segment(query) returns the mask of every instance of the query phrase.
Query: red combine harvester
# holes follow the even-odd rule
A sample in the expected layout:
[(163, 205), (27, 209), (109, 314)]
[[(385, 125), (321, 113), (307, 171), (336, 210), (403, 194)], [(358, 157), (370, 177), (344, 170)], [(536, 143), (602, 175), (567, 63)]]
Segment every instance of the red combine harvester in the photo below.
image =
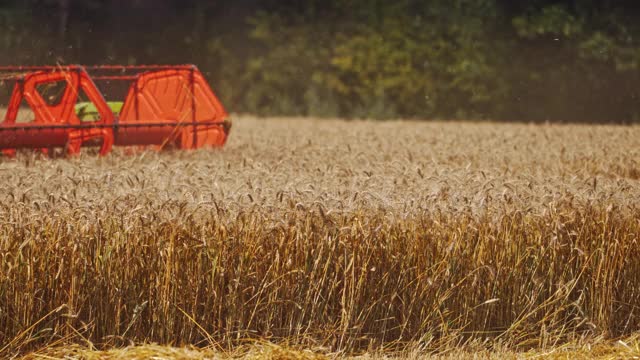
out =
[[(160, 149), (169, 146), (185, 149), (223, 146), (227, 139), (231, 125), (227, 118), (227, 113), (199, 70), (192, 65), (162, 66), (158, 65), (133, 66), (0, 66), (0, 96), (9, 97), (4, 118), (0, 124), (0, 150), (4, 155), (13, 156), (17, 149), (36, 149), (48, 154), (56, 148), (63, 148), (68, 155), (78, 154), (82, 146), (98, 146), (100, 156), (109, 153), (113, 146), (153, 146)], [(2, 85), (7, 90), (2, 94)]]

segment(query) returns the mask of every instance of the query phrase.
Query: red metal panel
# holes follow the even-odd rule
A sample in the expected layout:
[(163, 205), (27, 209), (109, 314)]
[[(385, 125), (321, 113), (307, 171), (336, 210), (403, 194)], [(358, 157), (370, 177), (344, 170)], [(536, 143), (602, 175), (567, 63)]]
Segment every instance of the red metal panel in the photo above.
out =
[[(165, 70), (144, 73), (131, 85), (120, 114), (119, 122), (123, 125), (130, 123), (156, 122), (160, 121), (181, 126), (171, 126), (146, 133), (138, 129), (124, 128), (119, 130), (116, 140), (117, 145), (155, 144), (160, 146), (170, 141), (184, 149), (189, 149), (207, 146), (223, 146), (226, 140), (226, 134), (222, 128), (222, 123), (228, 115), (200, 72), (196, 69), (191, 69)], [(202, 122), (213, 123), (217, 122), (221, 125), (196, 125)], [(197, 140), (193, 143), (194, 133)], [(187, 126), (195, 122), (195, 126)]]

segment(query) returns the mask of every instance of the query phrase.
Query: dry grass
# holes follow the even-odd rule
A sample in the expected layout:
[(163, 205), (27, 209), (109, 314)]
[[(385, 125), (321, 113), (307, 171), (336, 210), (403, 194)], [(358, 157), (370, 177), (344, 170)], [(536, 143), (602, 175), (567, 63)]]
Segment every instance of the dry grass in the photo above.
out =
[(510, 125), (503, 124), (334, 121), (237, 119), (228, 147), (220, 151), (148, 153), (49, 161), (29, 154), (0, 162), (0, 355), (21, 354), (44, 346), (77, 343), (103, 348), (138, 343), (208, 346), (215, 350), (231, 349), (257, 338), (335, 351), (416, 349), (442, 352), (480, 341), (486, 349), (555, 351), (561, 344), (630, 335), (640, 330), (640, 245), (639, 178), (640, 132), (639, 127)]
[(396, 353), (376, 352), (353, 356), (336, 353), (327, 353), (321, 350), (304, 350), (267, 343), (257, 343), (240, 347), (233, 350), (224, 352), (207, 348), (184, 347), (180, 348), (154, 345), (134, 346), (105, 350), (98, 350), (77, 345), (55, 348), (48, 348), (25, 355), (22, 360), (58, 359), (62, 360), (85, 359), (89, 360), (124, 359), (130, 360), (143, 359), (152, 359), (181, 360), (185, 359), (200, 360), (210, 359), (231, 360), (275, 359), (282, 360), (384, 360), (402, 359), (417, 360), (446, 360), (537, 359), (564, 359), (568, 360), (591, 359), (640, 359), (640, 343), (636, 337), (615, 342), (605, 341), (567, 344), (544, 351), (514, 352), (507, 349), (496, 349), (489, 351), (481, 346), (470, 346), (452, 349), (439, 354), (423, 352), (418, 349), (410, 349)]
[(32, 359), (62, 359), (66, 360), (75, 359), (126, 359), (130, 360), (141, 359), (183, 359), (204, 360), (208, 359), (235, 360), (269, 359), (288, 360), (324, 360), (329, 358), (316, 352), (283, 347), (268, 343), (246, 346), (236, 349), (232, 352), (224, 352), (208, 349), (190, 347), (178, 348), (154, 345), (136, 346), (101, 351), (79, 346), (70, 346), (62, 348), (50, 348), (24, 356), (23, 360)]

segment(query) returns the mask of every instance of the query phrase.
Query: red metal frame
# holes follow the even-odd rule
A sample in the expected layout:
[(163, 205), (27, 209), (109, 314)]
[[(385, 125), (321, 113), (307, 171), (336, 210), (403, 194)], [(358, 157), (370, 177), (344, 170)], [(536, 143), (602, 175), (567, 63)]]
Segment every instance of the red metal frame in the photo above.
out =
[[(45, 152), (49, 148), (64, 147), (69, 155), (78, 154), (82, 146), (100, 145), (100, 155), (109, 153), (113, 145), (124, 146), (154, 145), (161, 148), (168, 144), (172, 144), (181, 149), (224, 146), (230, 130), (225, 109), (211, 89), (201, 72), (194, 65), (88, 66), (71, 65), (67, 66), (0, 66), (0, 78), (14, 82), (13, 90), (4, 119), (0, 124), (0, 150), (7, 155), (13, 155), (18, 148), (40, 149)], [(128, 89), (124, 97), (121, 111), (117, 114), (112, 111), (95, 81), (109, 83), (116, 82), (128, 84)], [(81, 91), (96, 108), (98, 120), (87, 122), (77, 116), (75, 108)], [(48, 101), (38, 92), (38, 87), (61, 82), (66, 84), (55, 102)], [(15, 122), (23, 100), (30, 107), (34, 115), (33, 121), (26, 123)]]

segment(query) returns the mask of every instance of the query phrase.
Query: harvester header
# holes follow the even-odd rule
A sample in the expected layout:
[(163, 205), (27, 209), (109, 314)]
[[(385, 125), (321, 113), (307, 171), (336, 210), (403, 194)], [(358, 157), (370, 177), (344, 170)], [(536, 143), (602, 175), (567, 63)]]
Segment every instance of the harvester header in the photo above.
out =
[(13, 156), (17, 149), (28, 148), (48, 153), (57, 148), (63, 148), (68, 155), (78, 154), (85, 146), (98, 146), (100, 156), (109, 153), (113, 146), (152, 146), (156, 148), (173, 147), (181, 149), (195, 149), (205, 147), (219, 147), (224, 145), (231, 128), (227, 113), (200, 71), (192, 65), (90, 66), (71, 65), (67, 66), (0, 66), (0, 98), (6, 99), (6, 111), (0, 123), (0, 149), (4, 155)]

